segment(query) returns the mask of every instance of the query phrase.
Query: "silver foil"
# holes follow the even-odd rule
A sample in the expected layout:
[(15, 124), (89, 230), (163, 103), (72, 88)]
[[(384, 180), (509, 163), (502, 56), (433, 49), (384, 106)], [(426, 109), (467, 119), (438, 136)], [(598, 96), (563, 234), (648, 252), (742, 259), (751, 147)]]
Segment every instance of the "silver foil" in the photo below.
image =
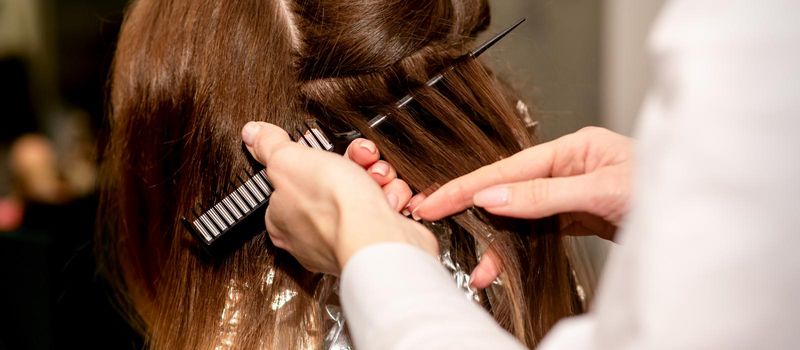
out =
[[(352, 350), (353, 348), (346, 326), (346, 321), (340, 307), (335, 305), (325, 305), (326, 317), (330, 325), (324, 340), (323, 349), (328, 350)], [(440, 260), (442, 264), (450, 273), (457, 287), (464, 292), (466, 299), (480, 303), (480, 295), (474, 288), (470, 287), (470, 275), (457, 263), (453, 261), (449, 249), (443, 251), (440, 256)], [(336, 291), (338, 294), (338, 287)]]
[[(429, 227), (437, 236), (441, 249), (439, 260), (451, 275), (455, 284), (464, 294), (467, 299), (480, 303), (480, 293), (470, 286), (470, 274), (459, 264), (453, 260), (450, 247), (450, 232), (441, 225), (430, 222)], [(324, 324), (328, 326), (323, 343), (323, 350), (354, 350), (348, 331), (344, 315), (339, 305), (329, 304), (324, 304)], [(297, 293), (293, 290), (287, 289), (276, 295), (271, 306), (273, 310), (277, 310), (288, 304)], [(271, 284), (275, 272), (270, 269), (266, 279), (266, 284)], [(338, 283), (333, 289), (332, 293), (338, 294)]]
[(476, 289), (472, 288), (470, 285), (470, 274), (465, 271), (460, 265), (452, 260), (450, 250), (445, 250), (440, 256), (440, 260), (443, 265), (450, 273), (456, 285), (465, 295), (467, 299), (480, 303), (480, 296)]
[[(354, 350), (346, 326), (346, 321), (340, 307), (335, 305), (329, 304), (325, 306), (325, 315), (330, 325), (324, 340), (323, 349), (328, 350)], [(463, 291), (467, 299), (477, 302), (480, 302), (479, 292), (470, 286), (470, 276), (459, 264), (454, 262), (451, 257), (450, 251), (446, 250), (440, 256), (440, 260), (444, 267), (450, 272), (457, 287)]]
[(323, 349), (330, 350), (352, 350), (353, 348), (352, 344), (345, 325), (345, 320), (340, 307), (333, 305), (326, 305), (325, 308), (327, 318), (332, 322), (324, 340), (324, 344)]

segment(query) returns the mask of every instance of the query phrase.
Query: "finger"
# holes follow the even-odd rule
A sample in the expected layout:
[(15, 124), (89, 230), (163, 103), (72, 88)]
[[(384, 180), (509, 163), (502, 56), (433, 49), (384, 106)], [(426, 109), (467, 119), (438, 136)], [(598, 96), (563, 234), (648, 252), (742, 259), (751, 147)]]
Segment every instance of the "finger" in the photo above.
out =
[(412, 191), (406, 182), (400, 179), (395, 179), (382, 187), (390, 206), (396, 211), (399, 212), (405, 207), (412, 196)]
[[(423, 193), (419, 193), (419, 194), (413, 196), (409, 201), (409, 202), (406, 207), (403, 211), (403, 216), (408, 216), (412, 215), (412, 214), (419, 204), (423, 202), (427, 197), (428, 196)], [(416, 217), (413, 218), (418, 221), (420, 220), (420, 218)]]
[(275, 125), (263, 122), (249, 122), (243, 127), (241, 137), (250, 153), (256, 160), (265, 165), (269, 162), (269, 159), (275, 151), (282, 147), (289, 145), (297, 145), (292, 142), (285, 130)]
[(473, 205), (472, 200), (475, 193), (488, 187), (499, 184), (521, 181), (534, 178), (548, 177), (553, 166), (555, 151), (562, 139), (557, 140), (527, 149), (507, 158), (480, 168), (473, 172), (448, 182), (433, 193), (422, 203), (417, 208), (417, 215), (426, 220), (437, 220), (461, 211)]
[(590, 186), (592, 175), (581, 175), (570, 177), (538, 179), (496, 186), (476, 193), (474, 197), (474, 205), (485, 209), (489, 212), (497, 215), (529, 219), (545, 217), (560, 213), (587, 211), (587, 202), (592, 200), (595, 189)]
[(368, 169), (368, 171), (371, 177), (379, 186), (383, 186), (387, 184), (397, 178), (397, 174), (395, 169), (387, 162), (380, 160), (373, 165)]
[(538, 179), (493, 187), (477, 193), (474, 197), (475, 205), (485, 208), (489, 212), (499, 215), (521, 218), (540, 218), (560, 213), (585, 212), (598, 216), (610, 221), (619, 216), (627, 210), (628, 195), (629, 189), (628, 180), (615, 169), (609, 168), (604, 168), (588, 174), (566, 177)]
[(470, 276), (470, 285), (477, 289), (484, 289), (491, 285), (498, 277), (501, 271), (499, 260), (494, 250), (490, 249), (482, 256), (480, 261), (473, 271)]
[(358, 138), (351, 142), (345, 153), (345, 158), (349, 159), (359, 165), (363, 168), (367, 168), (374, 164), (380, 157), (380, 155), (376, 145), (372, 141), (362, 138)]

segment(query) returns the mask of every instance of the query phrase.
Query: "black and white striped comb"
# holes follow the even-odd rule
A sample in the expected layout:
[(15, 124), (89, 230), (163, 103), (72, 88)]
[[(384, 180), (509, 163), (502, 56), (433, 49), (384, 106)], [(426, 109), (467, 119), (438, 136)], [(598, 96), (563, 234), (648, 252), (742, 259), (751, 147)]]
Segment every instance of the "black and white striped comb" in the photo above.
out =
[[(237, 229), (241, 226), (250, 226), (249, 232), (256, 233), (264, 231), (264, 213), (269, 202), (270, 197), (274, 189), (266, 175), (266, 170), (262, 169), (252, 174), (237, 177), (239, 183), (235, 185), (235, 189), (208, 209), (204, 210), (196, 210), (190, 215), (193, 219), (181, 218), (184, 227), (195, 237), (207, 247), (217, 246), (217, 242), (225, 240)], [(345, 133), (333, 134), (333, 138), (329, 138), (320, 126), (313, 121), (307, 121), (303, 128), (299, 128), (293, 132), (294, 139), (299, 143), (309, 147), (340, 153), (344, 152), (351, 141), (363, 136), (356, 130)], [(432, 87), (442, 80), (446, 73), (452, 71), (460, 61), (476, 58), (524, 22), (523, 18), (508, 28), (486, 41), (470, 52), (456, 59), (455, 63), (427, 81), (426, 85)], [(386, 120), (390, 116), (386, 114), (381, 114), (368, 121), (369, 128), (375, 128)], [(399, 109), (405, 107), (414, 100), (413, 95), (409, 94), (395, 102), (395, 107)]]
[[(267, 177), (265, 168), (246, 176), (237, 176), (238, 183), (232, 191), (210, 208), (204, 211), (195, 210), (192, 221), (183, 216), (181, 220), (183, 224), (196, 238), (207, 246), (211, 246), (219, 239), (225, 236), (240, 225), (248, 221), (252, 217), (259, 217), (263, 227), (263, 215), (274, 188)], [(298, 128), (293, 134), (295, 140), (305, 146), (332, 152), (336, 147), (314, 121), (307, 121), (302, 129)], [(341, 140), (347, 143), (352, 140)]]

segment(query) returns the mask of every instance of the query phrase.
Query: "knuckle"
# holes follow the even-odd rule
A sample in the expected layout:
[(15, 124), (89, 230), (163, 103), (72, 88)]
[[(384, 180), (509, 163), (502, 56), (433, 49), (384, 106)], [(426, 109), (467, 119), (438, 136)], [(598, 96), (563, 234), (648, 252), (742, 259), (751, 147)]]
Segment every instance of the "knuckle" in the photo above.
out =
[(617, 135), (609, 130), (601, 127), (593, 126), (588, 126), (579, 130), (576, 134), (580, 136), (579, 139), (582, 140), (609, 140), (611, 137)]
[(273, 155), (280, 149), (291, 143), (288, 139), (288, 134), (281, 129), (268, 124), (254, 138), (252, 147), (257, 159), (262, 162), (273, 161)]
[(450, 205), (460, 207), (464, 202), (468, 200), (467, 197), (466, 190), (462, 183), (456, 182), (445, 188), (444, 193), (446, 198)]
[(275, 145), (269, 155), (268, 161), (270, 166), (274, 167), (276, 166), (281, 167), (285, 164), (291, 163), (295, 158), (291, 151), (290, 143), (280, 143), (282, 144)]
[(527, 181), (525, 186), (523, 188), (523, 195), (522, 197), (525, 203), (534, 206), (538, 204), (546, 202), (550, 197), (550, 187), (548, 182), (543, 179), (533, 179)]
[(492, 182), (493, 184), (508, 181), (513, 181), (516, 177), (515, 172), (507, 167), (494, 165), (489, 168), (491, 172), (494, 178)]
[(406, 180), (400, 179), (394, 179), (394, 182), (397, 183), (397, 189), (403, 192), (404, 193), (411, 193), (411, 187), (409, 187), (407, 182), (404, 181)]
[(496, 162), (494, 163), (482, 166), (475, 171), (471, 175), (467, 175), (473, 180), (479, 180), (487, 185), (491, 185), (503, 182), (513, 178), (514, 174), (514, 170), (507, 167), (501, 166), (500, 162)]
[(588, 126), (581, 128), (577, 133), (581, 134), (594, 135), (602, 134), (606, 132), (607, 130), (603, 128), (595, 126)]
[(401, 179), (395, 179), (398, 192), (404, 196), (409, 198), (412, 196), (412, 192), (409, 185), (408, 186), (407, 182)]
[(265, 139), (262, 132), (259, 132), (255, 137), (252, 148), (254, 152), (254, 156), (258, 161), (264, 162), (264, 154), (266, 150)]
[(441, 208), (447, 208), (446, 212), (454, 212), (463, 209), (464, 205), (463, 195), (462, 194), (463, 190), (460, 184), (456, 183), (452, 183), (442, 186), (439, 190), (441, 194), (439, 206)]
[(623, 185), (613, 176), (599, 176), (597, 179), (597, 190), (592, 192), (589, 196), (586, 211), (605, 218), (614, 218), (620, 216), (626, 209), (629, 195), (627, 187)]
[(586, 211), (601, 216), (605, 216), (608, 206), (608, 199), (603, 192), (595, 192), (591, 193), (587, 199), (587, 206)]

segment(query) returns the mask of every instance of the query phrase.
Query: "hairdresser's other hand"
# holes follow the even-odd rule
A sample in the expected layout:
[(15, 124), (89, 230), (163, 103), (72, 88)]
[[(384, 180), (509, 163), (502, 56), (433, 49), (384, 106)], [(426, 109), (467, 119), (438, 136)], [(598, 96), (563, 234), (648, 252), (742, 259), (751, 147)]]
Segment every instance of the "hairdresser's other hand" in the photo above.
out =
[[(634, 140), (602, 128), (589, 127), (550, 142), (538, 145), (448, 182), (430, 195), (415, 209), (415, 214), (424, 220), (436, 220), (474, 206), (481, 207), (493, 214), (512, 217), (535, 219), (565, 213), (585, 213), (601, 219), (610, 226), (604, 227), (589, 226), (581, 228), (608, 239), (612, 238), (614, 228), (628, 211)], [(588, 224), (589, 215), (572, 215), (570, 225)]]
[[(415, 209), (414, 216), (428, 220), (436, 220), (474, 206), (481, 207), (493, 214), (521, 218), (541, 218), (561, 213), (563, 231), (567, 234), (578, 235), (594, 234), (609, 240), (613, 239), (617, 226), (628, 211), (634, 143), (632, 139), (601, 128), (590, 127), (552, 141), (522, 151), (510, 157), (479, 169), (445, 184), (432, 194)], [(471, 276), (474, 287), (482, 288), (487, 286), (494, 280), (501, 269), (496, 263), (491, 250), (482, 260)]]
[(397, 173), (394, 167), (386, 161), (380, 160), (380, 152), (377, 147), (372, 141), (361, 138), (352, 141), (345, 153), (345, 157), (351, 160), (366, 170), (370, 176), (382, 189), (390, 206), (396, 211), (405, 210), (412, 196), (412, 192), (408, 184), (401, 179), (397, 178)]
[(242, 129), (242, 138), (251, 154), (260, 162), (267, 166), (267, 174), (275, 188), (266, 215), (267, 230), (274, 245), (294, 255), (303, 266), (312, 271), (338, 274), (353, 254), (369, 245), (388, 242), (398, 242), (413, 245), (435, 256), (438, 250), (435, 238), (424, 226), (400, 216), (388, 203), (386, 194), (364, 170), (356, 164), (332, 153), (305, 147), (291, 141), (285, 131), (273, 124), (250, 122)]

